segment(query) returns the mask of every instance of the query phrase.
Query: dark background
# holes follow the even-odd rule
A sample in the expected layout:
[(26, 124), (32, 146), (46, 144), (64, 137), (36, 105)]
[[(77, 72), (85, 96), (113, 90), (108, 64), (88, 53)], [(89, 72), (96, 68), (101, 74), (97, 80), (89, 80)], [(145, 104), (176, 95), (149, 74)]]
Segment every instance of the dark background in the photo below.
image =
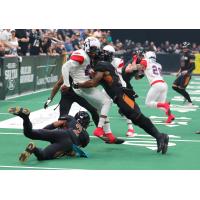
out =
[(155, 44), (163, 42), (167, 40), (174, 43), (179, 43), (185, 41), (200, 43), (200, 29), (109, 29), (111, 30), (111, 34), (114, 41), (119, 38), (121, 40), (129, 39), (134, 41), (135, 42), (143, 42), (147, 40), (156, 42), (155, 43)]

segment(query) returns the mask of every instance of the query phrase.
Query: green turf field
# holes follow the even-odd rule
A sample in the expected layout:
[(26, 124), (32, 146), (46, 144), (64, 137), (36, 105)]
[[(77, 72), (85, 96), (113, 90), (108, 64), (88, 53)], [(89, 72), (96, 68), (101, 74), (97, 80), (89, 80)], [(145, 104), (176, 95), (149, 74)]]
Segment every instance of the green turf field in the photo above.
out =
[[(125, 121), (118, 113), (116, 105), (113, 106), (109, 114), (113, 133), (117, 136), (125, 138), (126, 142), (122, 145), (106, 144), (99, 139), (92, 136), (92, 130), (96, 127), (92, 126), (88, 129), (91, 136), (91, 142), (85, 149), (90, 158), (64, 158), (55, 160), (38, 162), (33, 155), (24, 165), (18, 162), (19, 155), (24, 149), (27, 144), (30, 140), (24, 137), (22, 133), (22, 129), (11, 128), (7, 127), (2, 128), (1, 122), (14, 116), (7, 113), (8, 107), (19, 106), (27, 107), (34, 111), (42, 109), (44, 103), (49, 95), (50, 91), (46, 91), (29, 95), (14, 98), (0, 102), (0, 169), (81, 169), (125, 170), (142, 169), (150, 170), (175, 169), (200, 169), (200, 161), (199, 157), (200, 151), (200, 136), (193, 133), (200, 129), (199, 111), (200, 101), (200, 77), (193, 77), (188, 89), (193, 101), (196, 106), (191, 109), (183, 105), (183, 99), (170, 88), (175, 77), (173, 76), (164, 76), (169, 86), (168, 99), (171, 103), (173, 112), (176, 116), (176, 120), (170, 125), (166, 125), (164, 122), (166, 118), (163, 111), (147, 108), (144, 104), (146, 94), (149, 88), (146, 78), (139, 81), (133, 81), (135, 89), (139, 96), (137, 101), (145, 115), (150, 117), (160, 131), (170, 135), (169, 149), (166, 155), (158, 154), (155, 152), (156, 146), (155, 140), (147, 135), (144, 131), (137, 127), (135, 127), (137, 135), (133, 138), (126, 138), (125, 135), (127, 128)], [(48, 143), (36, 141), (36, 145), (43, 147)], [(59, 93), (54, 100), (55, 105), (59, 100)], [(45, 109), (42, 114), (45, 116)]]

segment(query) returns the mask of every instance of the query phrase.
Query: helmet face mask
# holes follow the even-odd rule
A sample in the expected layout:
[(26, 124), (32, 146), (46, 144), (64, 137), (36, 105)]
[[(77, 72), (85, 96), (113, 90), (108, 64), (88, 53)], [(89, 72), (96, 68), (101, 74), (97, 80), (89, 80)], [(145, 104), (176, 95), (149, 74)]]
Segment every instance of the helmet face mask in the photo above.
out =
[(100, 43), (98, 39), (94, 37), (89, 37), (85, 39), (84, 44), (84, 49), (87, 53), (89, 56), (94, 57), (98, 56), (100, 53)]
[(81, 126), (85, 129), (87, 129), (87, 128), (89, 125), (90, 121), (90, 117), (88, 113), (84, 111), (78, 111), (80, 112), (76, 113), (75, 118), (78, 123), (82, 125)]
[(112, 62), (112, 61), (114, 57), (115, 50), (113, 46), (109, 45), (106, 45), (103, 49), (103, 56), (105, 61)]

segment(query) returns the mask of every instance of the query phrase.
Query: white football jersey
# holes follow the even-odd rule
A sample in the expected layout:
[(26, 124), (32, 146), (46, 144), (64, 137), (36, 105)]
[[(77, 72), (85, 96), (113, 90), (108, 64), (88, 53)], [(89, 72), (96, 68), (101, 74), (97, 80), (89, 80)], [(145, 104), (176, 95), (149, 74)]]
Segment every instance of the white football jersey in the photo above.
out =
[(117, 58), (113, 58), (112, 62), (111, 63), (115, 68), (117, 72), (120, 79), (121, 83), (123, 87), (126, 87), (126, 82), (123, 80), (122, 75), (122, 68), (124, 67), (124, 63), (123, 59)]
[(70, 58), (70, 60), (65, 63), (62, 67), (62, 72), (64, 83), (67, 87), (70, 87), (69, 79), (69, 75), (71, 76), (74, 82), (75, 83), (84, 82), (91, 79), (90, 78), (88, 73), (88, 69), (90, 65), (90, 59), (86, 52), (84, 50), (80, 49), (73, 52)]
[(142, 59), (141, 63), (144, 67), (144, 72), (150, 84), (151, 84), (155, 81), (159, 80), (163, 80), (162, 73), (162, 68), (161, 64), (158, 63), (152, 59)]

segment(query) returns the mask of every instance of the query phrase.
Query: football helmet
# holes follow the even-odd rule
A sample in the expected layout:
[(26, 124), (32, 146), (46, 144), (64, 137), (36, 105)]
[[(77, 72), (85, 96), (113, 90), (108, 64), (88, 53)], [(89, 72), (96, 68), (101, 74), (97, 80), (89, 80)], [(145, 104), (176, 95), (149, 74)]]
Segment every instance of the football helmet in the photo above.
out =
[(191, 46), (190, 42), (186, 42), (186, 41), (182, 43), (182, 48), (188, 48), (188, 50)]
[(79, 111), (74, 117), (78, 123), (80, 123), (84, 129), (88, 129), (87, 128), (89, 125), (90, 121), (90, 117), (88, 113), (84, 111)]
[(83, 48), (86, 52), (87, 53), (90, 55), (98, 55), (100, 51), (100, 46), (101, 46), (100, 42), (97, 38), (93, 37), (87, 37), (84, 42), (84, 48)]
[(109, 61), (111, 62), (113, 59), (115, 51), (114, 47), (110, 45), (106, 45), (105, 47), (104, 45), (103, 52), (104, 60)]
[(145, 58), (148, 59), (152, 59), (156, 60), (156, 56), (155, 52), (151, 51), (149, 51), (145, 53)]

